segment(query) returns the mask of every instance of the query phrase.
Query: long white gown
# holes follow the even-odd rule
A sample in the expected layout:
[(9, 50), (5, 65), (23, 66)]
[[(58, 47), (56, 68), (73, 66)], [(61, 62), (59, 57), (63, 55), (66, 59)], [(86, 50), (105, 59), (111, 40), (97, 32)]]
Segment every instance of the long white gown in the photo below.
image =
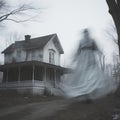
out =
[(74, 72), (70, 75), (66, 81), (61, 84), (61, 88), (64, 92), (65, 96), (73, 98), (74, 97), (78, 97), (83, 96), (87, 99), (95, 99), (106, 95), (114, 91), (116, 87), (115, 84), (112, 79), (105, 74), (100, 68), (96, 59), (95, 53), (96, 54), (98, 50), (96, 45), (93, 39), (88, 38), (90, 39), (84, 39), (82, 40), (76, 56), (75, 55), (76, 61), (76, 66)]

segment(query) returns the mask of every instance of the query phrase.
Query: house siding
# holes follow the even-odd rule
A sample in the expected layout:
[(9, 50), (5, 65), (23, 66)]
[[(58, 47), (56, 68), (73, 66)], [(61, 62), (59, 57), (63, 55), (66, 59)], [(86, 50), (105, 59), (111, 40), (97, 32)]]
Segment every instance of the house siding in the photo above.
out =
[[(16, 48), (18, 49), (15, 49), (12, 53), (6, 54), (5, 55), (4, 59), (5, 57), (5, 64), (10, 63), (17, 62), (30, 61), (34, 60), (39, 61), (43, 61), (43, 51), (40, 49), (36, 49), (27, 51), (20, 49)], [(19, 56), (18, 57), (17, 53), (19, 50), (21, 55)]]
[[(39, 61), (43, 61), (43, 53), (42, 49), (36, 49), (27, 51), (28, 52), (28, 56), (27, 61), (31, 61), (34, 60)], [(26, 52), (26, 54), (27, 54), (27, 53)]]

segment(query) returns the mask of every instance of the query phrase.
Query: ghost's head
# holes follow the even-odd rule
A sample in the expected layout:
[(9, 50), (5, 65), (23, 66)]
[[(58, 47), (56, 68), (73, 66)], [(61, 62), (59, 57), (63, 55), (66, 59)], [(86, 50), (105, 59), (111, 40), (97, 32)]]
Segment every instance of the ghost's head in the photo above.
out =
[(83, 34), (85, 38), (89, 38), (90, 34), (88, 29), (84, 29), (83, 32)]

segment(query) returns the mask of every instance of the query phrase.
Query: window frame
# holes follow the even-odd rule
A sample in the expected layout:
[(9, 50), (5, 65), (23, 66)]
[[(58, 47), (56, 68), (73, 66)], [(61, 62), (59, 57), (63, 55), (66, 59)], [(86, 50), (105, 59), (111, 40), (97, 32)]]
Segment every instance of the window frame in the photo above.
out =
[(55, 64), (55, 55), (56, 51), (53, 49), (49, 49), (49, 63), (51, 64)]

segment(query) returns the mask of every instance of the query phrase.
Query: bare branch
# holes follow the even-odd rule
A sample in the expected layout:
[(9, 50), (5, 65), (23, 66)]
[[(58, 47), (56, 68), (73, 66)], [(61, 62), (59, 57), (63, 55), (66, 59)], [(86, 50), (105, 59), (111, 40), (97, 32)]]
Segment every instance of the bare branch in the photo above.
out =
[[(39, 8), (35, 8), (32, 6), (28, 4), (23, 4), (19, 6), (19, 7), (12, 10), (8, 10), (10, 11), (3, 13), (5, 14), (0, 15), (0, 22), (2, 22), (6, 20), (9, 20), (17, 23), (29, 21), (38, 16), (38, 13), (35, 13), (37, 10), (38, 12)], [(30, 10), (32, 14), (33, 11), (34, 13), (35, 14), (37, 15), (33, 15), (33, 16), (32, 15), (28, 16), (28, 14), (26, 13), (30, 12)], [(3, 0), (0, 0), (1, 4), (1, 6), (5, 4), (3, 3), (2, 5)], [(15, 17), (16, 14), (17, 17)], [(32, 17), (30, 17), (30, 16), (32, 16)]]
[(109, 25), (108, 23), (108, 26), (106, 30), (105, 29), (105, 34), (106, 34), (108, 38), (109, 36), (109, 40), (111, 40), (115, 42), (115, 44), (119, 45), (118, 44), (118, 38), (117, 31), (115, 26), (111, 21)]
[(16, 41), (20, 41), (22, 39), (23, 33), (18, 32), (20, 33), (16, 32), (9, 32), (11, 33), (7, 33), (6, 40), (5, 39), (6, 44), (6, 48), (8, 46)]

